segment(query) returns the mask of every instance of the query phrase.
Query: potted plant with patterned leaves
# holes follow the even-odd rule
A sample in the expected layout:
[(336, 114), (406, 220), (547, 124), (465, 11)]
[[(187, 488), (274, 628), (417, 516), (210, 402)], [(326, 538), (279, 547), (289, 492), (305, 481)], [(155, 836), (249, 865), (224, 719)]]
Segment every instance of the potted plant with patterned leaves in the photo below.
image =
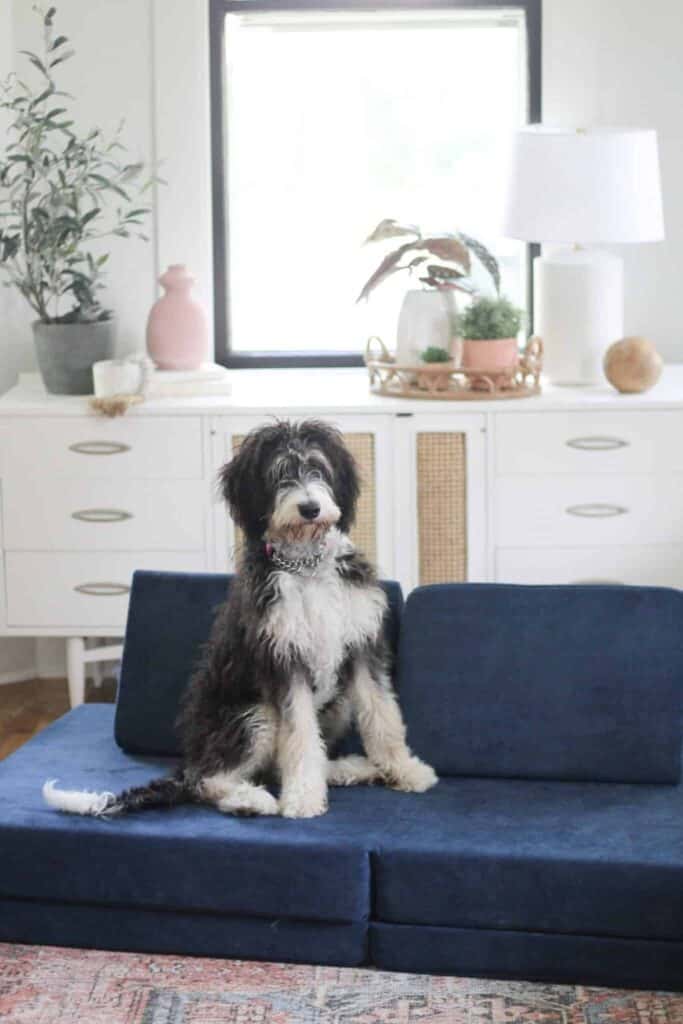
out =
[(42, 55), (21, 50), (33, 70), (34, 84), (30, 85), (14, 74), (0, 85), (0, 107), (9, 117), (8, 139), (0, 160), (0, 265), (9, 285), (17, 288), (37, 316), (33, 328), (38, 363), (48, 392), (79, 395), (92, 391), (92, 363), (113, 356), (115, 323), (112, 312), (100, 304), (104, 267), (110, 254), (101, 251), (101, 239), (114, 236), (147, 238), (140, 229), (149, 210), (140, 197), (155, 179), (142, 180), (143, 163), (126, 161), (119, 131), (108, 141), (100, 129), (79, 133), (69, 113), (70, 95), (56, 87), (57, 68), (75, 55), (66, 37), (54, 31), (55, 6), (44, 12), (38, 8), (43, 38)]
[(470, 295), (474, 288), (470, 276), (473, 255), (489, 273), (497, 294), (500, 286), (500, 275), (497, 261), (482, 243), (462, 232), (452, 233), (424, 234), (417, 226), (403, 225), (392, 219), (382, 220), (367, 239), (366, 243), (379, 243), (402, 236), (410, 238), (386, 255), (363, 287), (357, 301), (368, 298), (377, 286), (398, 272), (406, 271), (410, 280), (418, 279), (421, 287), (408, 289), (405, 294), (398, 319), (396, 355), (397, 362), (404, 364), (418, 364), (423, 349), (431, 347), (443, 348), (451, 355), (457, 332), (456, 290)]
[(462, 368), (491, 373), (502, 373), (515, 367), (518, 357), (518, 342), (517, 337), (523, 321), (523, 312), (503, 296), (492, 298), (482, 296), (474, 299), (459, 319), (460, 332), (463, 339)]

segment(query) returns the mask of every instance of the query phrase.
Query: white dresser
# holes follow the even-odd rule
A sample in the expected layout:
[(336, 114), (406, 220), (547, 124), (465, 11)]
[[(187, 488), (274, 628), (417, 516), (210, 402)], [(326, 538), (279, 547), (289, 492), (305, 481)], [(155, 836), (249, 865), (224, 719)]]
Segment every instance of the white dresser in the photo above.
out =
[(47, 396), (31, 374), (0, 399), (0, 481), (1, 491), (0, 636), (66, 636), (71, 702), (83, 700), (85, 661), (117, 655), (119, 642), (86, 651), (85, 637), (120, 638), (124, 629), (131, 575), (136, 568), (189, 571), (230, 571), (235, 535), (216, 493), (216, 472), (246, 431), (269, 418), (316, 415), (338, 424), (361, 466), (364, 490), (355, 531), (357, 542), (377, 561), (383, 576), (398, 578), (407, 590), (420, 583), (470, 579), (527, 583), (614, 582), (683, 586), (683, 366), (669, 366), (656, 389), (643, 396), (620, 396), (607, 387), (546, 389), (542, 396), (522, 400), (464, 403), (387, 399), (369, 395), (364, 370), (235, 371), (232, 397), (151, 401), (112, 421), (91, 415), (85, 399)]

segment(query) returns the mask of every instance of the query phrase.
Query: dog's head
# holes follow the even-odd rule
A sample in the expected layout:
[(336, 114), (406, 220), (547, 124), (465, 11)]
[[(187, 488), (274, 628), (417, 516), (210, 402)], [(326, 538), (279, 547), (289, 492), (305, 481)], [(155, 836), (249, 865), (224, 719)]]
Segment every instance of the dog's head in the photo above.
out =
[(223, 495), (228, 504), (233, 519), (251, 540), (266, 537), (273, 539), (300, 540), (317, 536), (333, 525), (346, 533), (353, 522), (359, 490), (358, 471), (354, 460), (336, 429), (320, 421), (307, 420), (299, 423), (280, 422), (255, 429), (245, 437), (234, 457), (221, 469), (220, 478)]

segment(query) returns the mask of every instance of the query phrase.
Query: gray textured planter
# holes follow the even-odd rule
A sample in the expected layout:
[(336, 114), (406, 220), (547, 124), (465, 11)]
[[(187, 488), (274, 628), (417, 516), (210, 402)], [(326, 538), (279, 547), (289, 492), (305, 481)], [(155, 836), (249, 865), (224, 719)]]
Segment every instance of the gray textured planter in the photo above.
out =
[(115, 321), (109, 320), (94, 323), (58, 324), (46, 324), (40, 321), (33, 322), (34, 342), (40, 371), (47, 391), (54, 394), (84, 395), (93, 393), (92, 365), (97, 361), (112, 358), (114, 353), (115, 333)]

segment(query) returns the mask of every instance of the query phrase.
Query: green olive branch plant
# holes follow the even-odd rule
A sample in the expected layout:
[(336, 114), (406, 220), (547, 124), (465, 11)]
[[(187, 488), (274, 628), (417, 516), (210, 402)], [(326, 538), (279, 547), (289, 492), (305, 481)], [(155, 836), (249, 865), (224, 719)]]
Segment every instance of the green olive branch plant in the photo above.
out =
[(55, 7), (33, 8), (42, 21), (43, 52), (20, 51), (39, 74), (36, 85), (32, 88), (14, 73), (0, 84), (0, 108), (9, 116), (8, 143), (0, 157), (0, 271), (4, 272), (7, 287), (15, 286), (44, 324), (88, 323), (112, 319), (112, 312), (101, 305), (98, 294), (104, 286), (103, 273), (110, 253), (93, 256), (92, 243), (112, 237), (149, 239), (141, 229), (152, 208), (145, 202), (145, 193), (162, 178), (155, 176), (143, 177), (144, 163), (125, 161), (126, 150), (121, 140), (123, 122), (110, 139), (98, 128), (79, 134), (69, 111), (70, 94), (56, 88), (55, 69), (76, 55), (66, 36), (55, 34)]

